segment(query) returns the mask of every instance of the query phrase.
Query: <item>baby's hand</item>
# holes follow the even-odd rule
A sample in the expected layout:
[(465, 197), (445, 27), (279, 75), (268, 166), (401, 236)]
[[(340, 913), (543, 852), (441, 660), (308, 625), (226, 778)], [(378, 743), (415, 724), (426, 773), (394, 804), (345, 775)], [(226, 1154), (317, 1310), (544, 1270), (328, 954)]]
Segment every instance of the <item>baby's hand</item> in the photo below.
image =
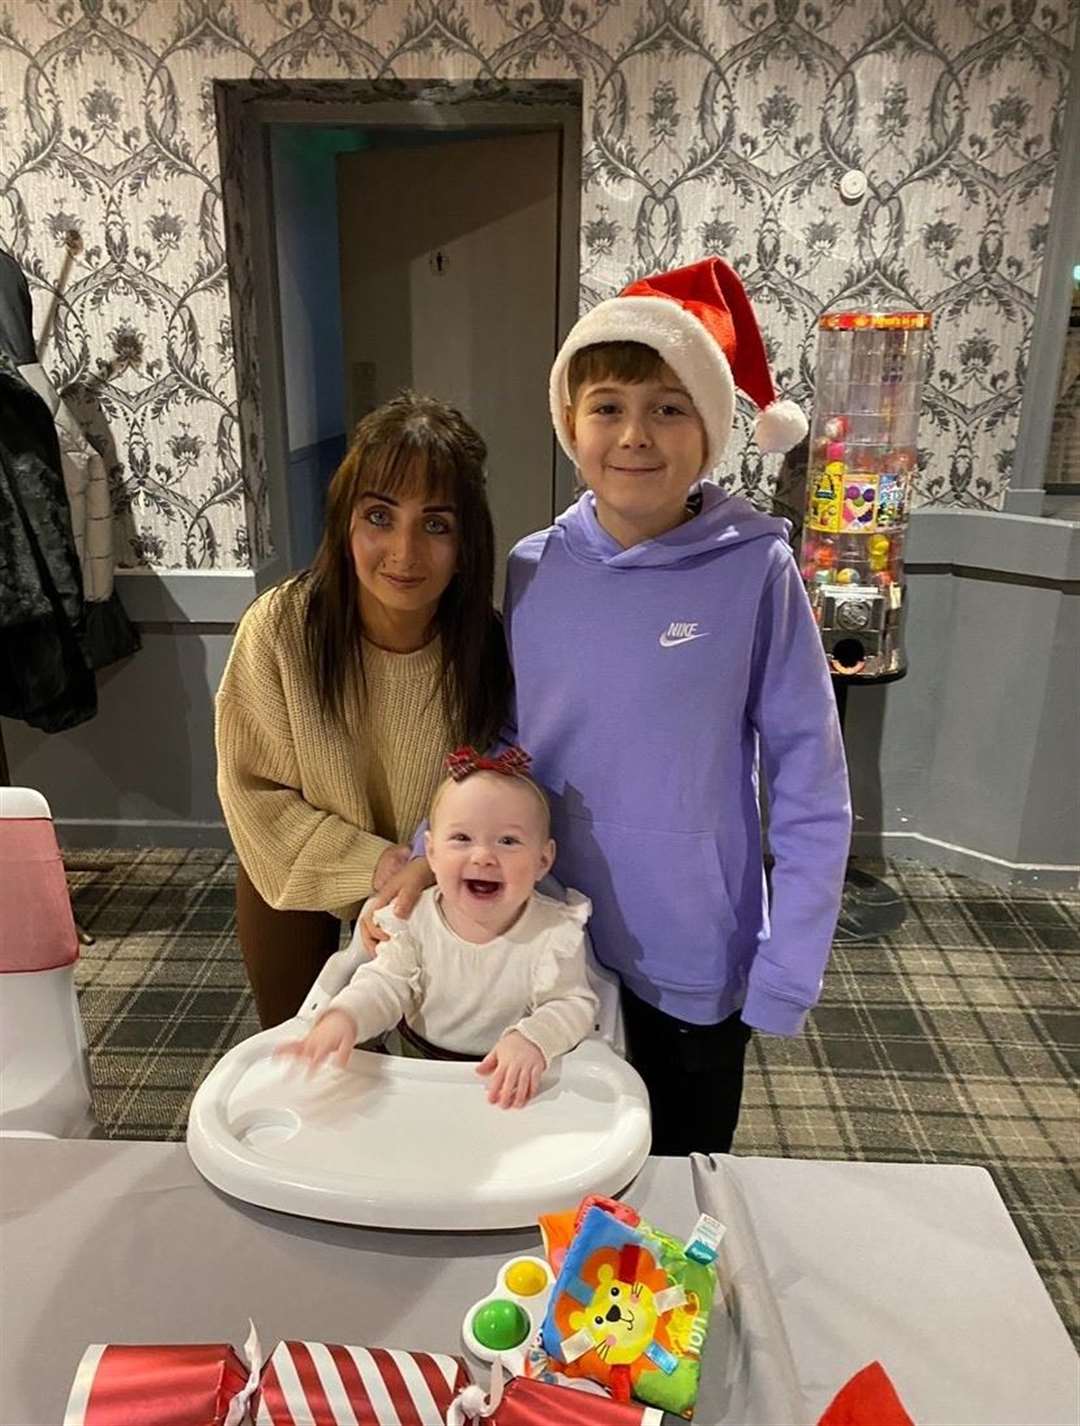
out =
[(535, 1094), (545, 1067), (544, 1056), (534, 1044), (518, 1031), (510, 1030), (503, 1035), (494, 1047), (477, 1067), (477, 1074), (492, 1076), (488, 1089), (488, 1101), (503, 1108), (522, 1107)]
[(348, 1012), (340, 1009), (331, 1009), (322, 1015), (303, 1039), (285, 1042), (275, 1050), (275, 1056), (294, 1057), (311, 1074), (329, 1058), (336, 1067), (344, 1067), (354, 1046), (357, 1030), (357, 1023)]

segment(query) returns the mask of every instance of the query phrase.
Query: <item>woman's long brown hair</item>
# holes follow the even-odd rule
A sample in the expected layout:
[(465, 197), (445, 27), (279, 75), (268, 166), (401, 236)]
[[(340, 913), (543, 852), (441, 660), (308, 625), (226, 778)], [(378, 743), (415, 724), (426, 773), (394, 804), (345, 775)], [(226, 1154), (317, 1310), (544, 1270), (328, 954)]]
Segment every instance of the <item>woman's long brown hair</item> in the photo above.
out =
[(422, 499), (453, 505), (458, 533), (458, 567), (438, 605), (436, 623), (441, 638), (442, 668), (439, 686), (453, 741), (485, 747), (497, 737), (508, 706), (511, 678), (500, 618), (493, 608), (494, 534), (485, 488), (486, 443), (457, 410), (433, 398), (405, 391), (362, 419), (329, 487), (324, 532), (312, 565), (296, 578), (310, 586), (305, 629), (306, 652), (320, 703), (334, 719), (341, 720), (350, 683), (358, 672), (363, 685), (362, 630), (355, 569), (351, 552), (351, 525), (360, 490), (369, 488), (391, 497), (423, 480)]

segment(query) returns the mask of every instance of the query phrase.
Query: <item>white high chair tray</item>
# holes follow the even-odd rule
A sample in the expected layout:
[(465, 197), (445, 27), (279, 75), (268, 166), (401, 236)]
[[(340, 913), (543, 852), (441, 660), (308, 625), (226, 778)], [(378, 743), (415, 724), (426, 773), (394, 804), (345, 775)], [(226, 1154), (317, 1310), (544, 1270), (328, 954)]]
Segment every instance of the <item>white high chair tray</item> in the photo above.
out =
[(187, 1143), (193, 1162), (207, 1180), (231, 1195), (260, 1206), (322, 1220), (410, 1230), (472, 1231), (533, 1226), (538, 1214), (566, 1208), (588, 1193), (616, 1194), (633, 1180), (649, 1153), (650, 1129), (647, 1095), (640, 1077), (602, 1039), (589, 1038), (545, 1073), (538, 1095), (522, 1110), (504, 1110), (490, 1104), (473, 1064), (409, 1060), (355, 1049), (345, 1070), (324, 1069), (309, 1077), (271, 1054), (281, 1040), (303, 1036), (309, 1024), (296, 1019), (251, 1037), (225, 1055), (196, 1092), (189, 1117)]

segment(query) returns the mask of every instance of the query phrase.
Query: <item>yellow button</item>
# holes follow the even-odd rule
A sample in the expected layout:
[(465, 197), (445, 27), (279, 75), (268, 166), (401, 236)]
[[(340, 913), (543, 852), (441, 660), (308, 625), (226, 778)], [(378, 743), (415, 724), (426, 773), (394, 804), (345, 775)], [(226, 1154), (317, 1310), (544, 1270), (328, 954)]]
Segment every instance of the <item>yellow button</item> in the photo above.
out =
[(526, 1260), (518, 1260), (509, 1267), (505, 1276), (506, 1287), (512, 1292), (523, 1297), (533, 1296), (541, 1292), (547, 1285), (547, 1277), (539, 1264)]

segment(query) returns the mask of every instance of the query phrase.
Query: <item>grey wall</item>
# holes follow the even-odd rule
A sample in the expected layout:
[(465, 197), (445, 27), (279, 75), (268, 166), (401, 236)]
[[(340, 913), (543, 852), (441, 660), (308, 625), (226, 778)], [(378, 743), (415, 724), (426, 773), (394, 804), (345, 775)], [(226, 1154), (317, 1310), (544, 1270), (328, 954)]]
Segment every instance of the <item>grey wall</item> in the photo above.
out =
[(98, 675), (99, 709), (96, 718), (68, 732), (49, 736), (9, 720), (0, 720), (14, 784), (35, 787), (47, 797), (64, 844), (102, 846), (227, 844), (227, 837), (215, 791), (213, 695), (224, 668), (235, 623), (257, 591), (251, 574), (171, 574), (166, 580), (148, 573), (117, 576), (119, 595), (142, 633), (143, 647), (138, 654)]
[[(895, 685), (851, 689), (846, 731), (856, 812), (855, 850), (911, 857), (1001, 883), (1017, 880), (1045, 886), (1080, 886), (1080, 524), (1009, 515), (933, 510), (916, 512), (908, 537), (910, 673)], [(100, 678), (101, 708), (97, 719), (67, 734), (47, 737), (15, 724), (3, 723), (14, 782), (36, 786), (47, 795), (67, 845), (226, 843), (215, 791), (211, 700), (229, 648), (232, 626), (256, 591), (250, 575), (121, 576), (121, 595), (144, 631), (143, 652)]]
[(847, 739), (856, 814), (856, 850), (910, 856), (929, 864), (970, 872), (991, 881), (1076, 886), (1080, 878), (1080, 523), (971, 512), (921, 511), (914, 517), (907, 541), (909, 596), (907, 631), (910, 672), (904, 680), (885, 687), (851, 689), (848, 706)]

